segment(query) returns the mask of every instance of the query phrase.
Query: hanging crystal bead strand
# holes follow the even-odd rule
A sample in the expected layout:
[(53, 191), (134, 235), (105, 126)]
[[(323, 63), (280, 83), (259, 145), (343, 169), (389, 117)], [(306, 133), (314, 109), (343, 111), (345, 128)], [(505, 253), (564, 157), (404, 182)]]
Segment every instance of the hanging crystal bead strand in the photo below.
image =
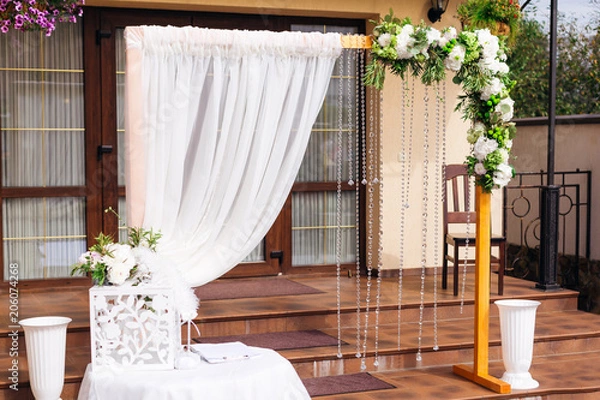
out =
[(427, 229), (428, 215), (427, 211), (428, 201), (428, 188), (429, 184), (428, 180), (429, 146), (429, 89), (425, 85), (424, 94), (424, 112), (423, 145), (424, 153), (422, 177), (422, 203), (421, 207), (422, 211), (421, 246), (421, 274), (420, 297), (419, 317), (418, 348), (416, 358), (417, 362), (422, 362), (422, 357), (421, 351), (422, 347), (422, 342), (424, 311), (425, 281), (427, 258)]
[(368, 135), (367, 182), (367, 242), (366, 246), (367, 250), (366, 258), (367, 270), (367, 277), (365, 303), (364, 323), (363, 334), (364, 332), (361, 365), (361, 370), (366, 370), (366, 355), (369, 321), (370, 303), (372, 280), (373, 258), (373, 233), (374, 193), (374, 168), (374, 138), (375, 134), (374, 127), (374, 98), (377, 92), (371, 86), (369, 89), (369, 118)]
[(343, 142), (342, 138), (343, 128), (343, 91), (344, 65), (343, 58), (347, 53), (345, 50), (338, 61), (338, 73), (339, 77), (338, 86), (337, 122), (338, 126), (336, 140), (337, 138), (336, 153), (336, 181), (337, 185), (336, 196), (336, 245), (335, 249), (336, 255), (336, 303), (337, 325), (337, 336), (338, 358), (342, 358), (341, 347), (341, 255), (341, 235), (342, 223), (341, 218), (342, 210), (342, 206), (341, 202), (342, 198), (342, 162)]
[[(355, 225), (356, 239), (355, 243), (356, 261), (355, 281), (356, 287), (356, 358), (362, 357), (361, 348), (361, 290), (360, 267), (360, 232), (359, 228), (360, 224), (360, 184), (357, 182), (355, 184)], [(356, 142), (356, 154), (360, 156), (360, 161), (355, 163), (357, 181), (362, 178), (361, 183), (366, 181), (366, 92), (364, 88), (357, 84), (357, 103), (360, 102), (360, 120), (357, 120), (356, 127), (360, 126), (359, 135)], [(360, 77), (364, 76), (365, 68), (366, 49), (359, 52), (358, 67)]]
[(471, 181), (470, 177), (466, 176), (463, 178), (468, 180), (466, 197), (465, 202), (466, 202), (465, 207), (467, 215), (466, 228), (466, 235), (463, 266), (462, 271), (461, 292), (460, 311), (461, 315), (463, 312), (465, 296), (467, 275), (467, 263), (469, 251), (469, 247), (470, 241), (469, 239), (471, 224), (470, 218), (471, 214)]
[[(402, 105), (401, 109), (402, 117), (401, 133), (402, 151), (403, 151), (401, 173), (401, 191), (400, 230), (399, 268), (398, 279), (398, 304), (397, 327), (397, 346), (399, 351), (401, 346), (401, 309), (403, 289), (403, 270), (405, 266), (405, 238), (406, 214), (409, 207), (410, 186), (411, 178), (409, 169), (412, 164), (412, 157), (414, 118), (414, 88), (415, 82), (413, 78), (410, 89), (408, 82), (404, 82), (402, 88)], [(406, 109), (408, 108), (410, 117), (408, 131), (408, 140), (406, 137)], [(410, 101), (407, 94), (410, 90)]]
[(379, 103), (378, 107), (379, 113), (379, 119), (377, 122), (378, 127), (377, 146), (377, 155), (378, 165), (377, 174), (379, 187), (378, 198), (378, 225), (379, 229), (378, 233), (377, 270), (376, 306), (375, 317), (375, 334), (374, 365), (377, 369), (379, 365), (378, 351), (379, 345), (379, 321), (381, 301), (381, 295), (383, 256), (383, 192), (384, 188), (383, 179), (383, 98), (383, 92), (379, 91)]
[(442, 174), (441, 169), (441, 163), (440, 156), (442, 151), (441, 148), (440, 105), (445, 100), (440, 95), (440, 83), (438, 82), (436, 86), (436, 121), (435, 144), (434, 156), (435, 162), (435, 175), (433, 211), (434, 227), (434, 257), (433, 280), (433, 351), (439, 351), (438, 340), (438, 268), (440, 261), (439, 236), (440, 238), (440, 225), (441, 189), (443, 182), (441, 179)]

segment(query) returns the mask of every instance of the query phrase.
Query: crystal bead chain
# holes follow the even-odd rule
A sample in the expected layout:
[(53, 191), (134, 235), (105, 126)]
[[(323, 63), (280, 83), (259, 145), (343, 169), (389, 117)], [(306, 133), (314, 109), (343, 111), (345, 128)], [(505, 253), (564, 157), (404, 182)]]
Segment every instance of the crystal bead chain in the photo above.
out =
[[(347, 81), (348, 110), (347, 113), (347, 147), (348, 169), (348, 185), (354, 186), (353, 167), (354, 156), (353, 143), (355, 142), (356, 132), (354, 131), (354, 127), (359, 125), (353, 125), (353, 116), (358, 119), (357, 104), (358, 106), (357, 97), (358, 91), (354, 89), (354, 98), (350, 98), (353, 93), (352, 88), (352, 82), (357, 80), (359, 75), (357, 75), (356, 70), (352, 68), (352, 65), (356, 66), (357, 50), (346, 50), (351, 53), (348, 55), (346, 68), (348, 76), (346, 81)], [(352, 40), (354, 44), (357, 40), (356, 35), (352, 35)], [(354, 85), (358, 88), (358, 83)]]
[(367, 268), (367, 278), (365, 302), (365, 312), (363, 332), (363, 343), (361, 365), (361, 370), (366, 370), (366, 354), (369, 320), (372, 279), (373, 259), (373, 224), (374, 202), (374, 168), (374, 138), (375, 134), (374, 129), (374, 105), (375, 89), (369, 88), (369, 110), (368, 143), (368, 165), (367, 169), (368, 173), (367, 178), (367, 242), (366, 246), (367, 248), (366, 260)]
[(336, 245), (335, 249), (336, 253), (336, 303), (337, 325), (337, 336), (338, 358), (342, 358), (341, 349), (341, 246), (341, 229), (342, 224), (341, 217), (342, 212), (341, 208), (342, 192), (341, 188), (342, 172), (342, 164), (343, 142), (342, 138), (343, 130), (343, 70), (344, 67), (343, 58), (346, 52), (343, 52), (341, 57), (338, 61), (338, 73), (339, 77), (338, 88), (338, 100), (337, 121), (338, 127), (336, 139), (337, 139), (336, 154), (336, 181), (337, 185), (336, 196)]
[[(362, 354), (361, 351), (361, 293), (360, 270), (360, 232), (359, 228), (360, 224), (360, 184), (357, 182), (355, 184), (355, 225), (356, 239), (355, 243), (356, 263), (355, 279), (356, 289), (356, 357), (360, 358)], [(361, 162), (355, 162), (357, 181), (361, 178), (361, 182), (366, 180), (366, 146), (366, 91), (357, 84), (357, 97), (360, 96), (360, 125), (359, 136), (356, 142), (356, 154), (361, 156)], [(364, 76), (365, 64), (366, 50), (359, 52), (358, 68), (359, 72), (358, 76)], [(357, 128), (359, 125), (357, 120)]]
[(461, 315), (463, 312), (465, 296), (467, 275), (467, 264), (469, 249), (470, 240), (469, 239), (471, 224), (470, 218), (471, 210), (471, 182), (470, 177), (466, 176), (464, 178), (468, 180), (467, 185), (466, 201), (465, 207), (467, 215), (466, 226), (466, 235), (463, 266), (462, 271), (461, 292), (460, 311)]
[[(414, 103), (415, 83), (414, 79), (411, 79), (411, 87), (406, 81), (403, 85), (402, 92), (402, 105), (401, 109), (402, 115), (402, 136), (403, 164), (401, 170), (401, 199), (400, 222), (400, 238), (399, 261), (398, 288), (398, 306), (397, 329), (397, 346), (399, 351), (401, 344), (401, 309), (403, 290), (403, 270), (405, 266), (405, 239), (406, 213), (409, 207), (410, 184), (411, 180), (409, 169), (412, 164), (413, 131), (414, 127)], [(406, 109), (409, 108), (409, 113), (408, 140), (406, 137)], [(407, 94), (410, 90), (410, 101)]]
[(434, 224), (434, 257), (433, 280), (433, 351), (439, 350), (438, 341), (438, 268), (440, 261), (440, 257), (439, 240), (436, 239), (440, 237), (440, 221), (441, 189), (442, 185), (441, 176), (441, 161), (439, 156), (441, 152), (441, 137), (440, 114), (440, 106), (445, 99), (440, 98), (440, 83), (436, 84), (436, 121), (435, 144), (434, 156), (435, 160), (435, 185), (433, 214)]
[(422, 188), (422, 226), (421, 231), (422, 235), (421, 248), (421, 274), (420, 297), (419, 320), (418, 346), (416, 360), (418, 363), (422, 361), (422, 353), (421, 355), (424, 313), (425, 281), (427, 258), (427, 229), (428, 215), (427, 211), (428, 201), (428, 188), (429, 184), (428, 179), (428, 166), (429, 160), (428, 158), (429, 148), (429, 90), (425, 85), (424, 94), (424, 104), (423, 108), (424, 116), (423, 143), (424, 155), (423, 164), (422, 179), (423, 183)]
[(375, 317), (375, 344), (374, 365), (377, 369), (379, 365), (378, 351), (379, 345), (379, 321), (381, 296), (382, 274), (382, 268), (383, 264), (382, 260), (383, 256), (383, 192), (384, 188), (383, 179), (383, 98), (383, 92), (379, 90), (379, 103), (378, 108), (379, 112), (377, 145), (377, 153), (378, 167), (377, 174), (379, 183), (378, 202), (379, 210), (378, 219), (379, 233), (378, 231), (377, 272), (376, 306)]

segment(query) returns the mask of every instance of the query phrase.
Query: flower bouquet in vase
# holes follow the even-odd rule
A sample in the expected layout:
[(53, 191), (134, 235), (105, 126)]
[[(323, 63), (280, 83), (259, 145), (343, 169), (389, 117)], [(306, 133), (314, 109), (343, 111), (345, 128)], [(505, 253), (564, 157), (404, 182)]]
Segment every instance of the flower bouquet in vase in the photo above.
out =
[(80, 256), (79, 261), (72, 270), (72, 274), (83, 273), (90, 275), (95, 285), (89, 290), (90, 306), (90, 328), (92, 369), (174, 369), (176, 357), (181, 350), (181, 321), (191, 321), (196, 315), (198, 301), (193, 291), (183, 280), (178, 271), (156, 252), (161, 233), (142, 228), (129, 228), (128, 243), (115, 243), (111, 236), (100, 233), (96, 239), (96, 243)]

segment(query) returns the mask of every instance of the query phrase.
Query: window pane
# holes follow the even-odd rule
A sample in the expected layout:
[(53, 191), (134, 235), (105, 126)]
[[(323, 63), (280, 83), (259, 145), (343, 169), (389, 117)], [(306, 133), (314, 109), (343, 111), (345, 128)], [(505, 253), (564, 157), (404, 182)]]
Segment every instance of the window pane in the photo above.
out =
[(71, 267), (86, 249), (85, 218), (85, 198), (29, 198), (27, 199), (4, 199), (2, 204), (3, 220), (4, 279), (7, 279), (9, 269), (8, 265), (18, 265), (20, 280), (65, 277), (70, 276)]
[(0, 34), (0, 52), (7, 56), (0, 58), (0, 125), (2, 144), (2, 185), (6, 187), (14, 186), (27, 187), (52, 186), (84, 186), (84, 113), (81, 24), (59, 24), (54, 34), (50, 37), (41, 36), (40, 32), (22, 32), (11, 30), (6, 34)]
[[(292, 199), (292, 244), (293, 250), (292, 265), (336, 264), (337, 206), (337, 192), (306, 192), (304, 193), (294, 193)], [(341, 207), (342, 211), (341, 232), (341, 263), (355, 262), (355, 192), (342, 192)]]
[(124, 125), (125, 77), (125, 59), (126, 55), (125, 50), (125, 46), (124, 29), (118, 28), (120, 29), (116, 29), (115, 46), (116, 58), (116, 91), (117, 97), (116, 101), (117, 111), (117, 135), (118, 145), (117, 149), (118, 159), (118, 185), (124, 187), (125, 183), (124, 135), (125, 135)]

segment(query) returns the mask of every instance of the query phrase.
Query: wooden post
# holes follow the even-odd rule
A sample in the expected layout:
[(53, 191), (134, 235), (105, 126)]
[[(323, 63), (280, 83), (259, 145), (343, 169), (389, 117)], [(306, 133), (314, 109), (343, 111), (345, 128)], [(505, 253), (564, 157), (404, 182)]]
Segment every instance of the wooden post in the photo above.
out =
[(488, 369), (489, 363), (489, 319), (490, 297), (490, 247), (491, 225), (491, 193), (483, 192), (482, 188), (476, 185), (476, 219), (475, 270), (474, 329), (474, 366), (460, 365), (453, 365), (453, 372), (497, 393), (505, 394), (511, 392), (510, 384), (489, 375)]

